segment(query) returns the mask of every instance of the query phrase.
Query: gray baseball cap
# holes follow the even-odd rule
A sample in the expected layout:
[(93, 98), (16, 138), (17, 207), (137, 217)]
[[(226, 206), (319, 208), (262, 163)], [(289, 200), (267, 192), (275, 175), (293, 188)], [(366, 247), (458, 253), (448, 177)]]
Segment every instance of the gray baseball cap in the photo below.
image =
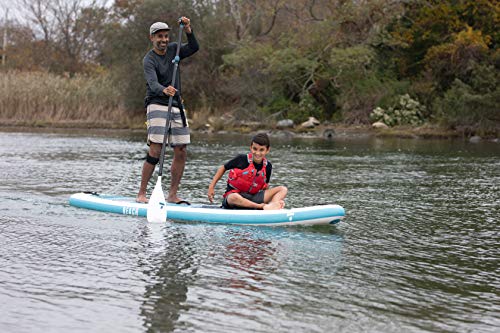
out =
[(156, 33), (157, 31), (162, 30), (170, 30), (169, 26), (166, 23), (162, 22), (156, 22), (152, 24), (150, 28), (150, 35), (152, 35)]

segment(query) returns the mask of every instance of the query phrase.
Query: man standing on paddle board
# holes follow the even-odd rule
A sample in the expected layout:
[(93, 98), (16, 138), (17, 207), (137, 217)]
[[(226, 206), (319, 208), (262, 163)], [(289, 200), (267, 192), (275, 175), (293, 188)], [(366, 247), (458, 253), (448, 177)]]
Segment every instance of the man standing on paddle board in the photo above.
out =
[[(146, 196), (147, 186), (160, 157), (165, 130), (165, 126), (169, 125), (167, 120), (169, 99), (173, 95), (173, 100), (171, 112), (171, 127), (168, 141), (173, 150), (173, 158), (171, 166), (171, 179), (169, 193), (166, 201), (174, 203), (187, 203), (176, 196), (184, 170), (187, 154), (187, 146), (190, 142), (190, 132), (182, 104), (181, 93), (180, 71), (176, 75), (175, 86), (171, 85), (174, 66), (174, 59), (177, 47), (177, 42), (169, 43), (169, 34), (170, 28), (166, 23), (157, 22), (151, 25), (149, 33), (153, 48), (145, 56), (143, 60), (144, 74), (147, 84), (147, 92), (145, 100), (145, 106), (147, 114), (147, 126), (149, 151), (143, 166), (140, 188), (135, 201), (145, 203), (149, 201)], [(179, 58), (183, 59), (192, 55), (198, 50), (199, 46), (191, 27), (189, 18), (183, 16), (180, 20), (184, 25), (188, 43), (180, 46)]]

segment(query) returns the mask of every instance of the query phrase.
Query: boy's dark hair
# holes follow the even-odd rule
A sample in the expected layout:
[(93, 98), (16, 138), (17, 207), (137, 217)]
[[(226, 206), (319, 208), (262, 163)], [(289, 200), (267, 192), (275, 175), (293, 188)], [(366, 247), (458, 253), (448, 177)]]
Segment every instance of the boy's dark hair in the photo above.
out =
[(253, 137), (251, 143), (256, 143), (260, 145), (265, 146), (268, 148), (270, 147), (270, 140), (267, 134), (265, 133), (259, 133), (254, 136)]

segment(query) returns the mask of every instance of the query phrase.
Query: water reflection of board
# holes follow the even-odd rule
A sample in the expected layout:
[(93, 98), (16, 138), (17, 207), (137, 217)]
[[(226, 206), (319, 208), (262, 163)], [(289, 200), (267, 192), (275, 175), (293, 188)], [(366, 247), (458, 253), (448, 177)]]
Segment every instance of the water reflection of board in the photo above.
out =
[[(197, 204), (189, 205), (184, 205), (168, 204), (167, 213), (167, 218), (172, 220), (193, 221), (212, 223), (249, 225), (307, 225), (334, 224), (339, 222), (344, 217), (345, 213), (343, 207), (331, 204), (289, 209), (275, 210), (230, 210), (219, 208), (218, 206)], [(77, 193), (72, 195), (69, 200), (70, 205), (77, 207), (106, 212), (128, 215), (142, 216), (146, 217), (147, 211), (147, 204), (136, 203), (134, 198), (93, 193)]]

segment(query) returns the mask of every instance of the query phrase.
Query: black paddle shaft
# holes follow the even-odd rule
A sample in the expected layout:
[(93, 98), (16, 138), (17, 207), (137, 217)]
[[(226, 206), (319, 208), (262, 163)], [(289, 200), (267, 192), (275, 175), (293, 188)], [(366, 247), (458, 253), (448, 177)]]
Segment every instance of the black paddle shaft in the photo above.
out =
[[(173, 100), (173, 96), (170, 96), (169, 99), (167, 116), (165, 130), (164, 135), (160, 157), (160, 160), (158, 176), (162, 176), (164, 160), (166, 145), (168, 141), (168, 137), (171, 131), (171, 113)], [(179, 56), (182, 38), (182, 33), (184, 26), (181, 20), (178, 41), (176, 52), (176, 55), (173, 61), (174, 65), (173, 74), (171, 84), (175, 88), (176, 76), (180, 59)]]

